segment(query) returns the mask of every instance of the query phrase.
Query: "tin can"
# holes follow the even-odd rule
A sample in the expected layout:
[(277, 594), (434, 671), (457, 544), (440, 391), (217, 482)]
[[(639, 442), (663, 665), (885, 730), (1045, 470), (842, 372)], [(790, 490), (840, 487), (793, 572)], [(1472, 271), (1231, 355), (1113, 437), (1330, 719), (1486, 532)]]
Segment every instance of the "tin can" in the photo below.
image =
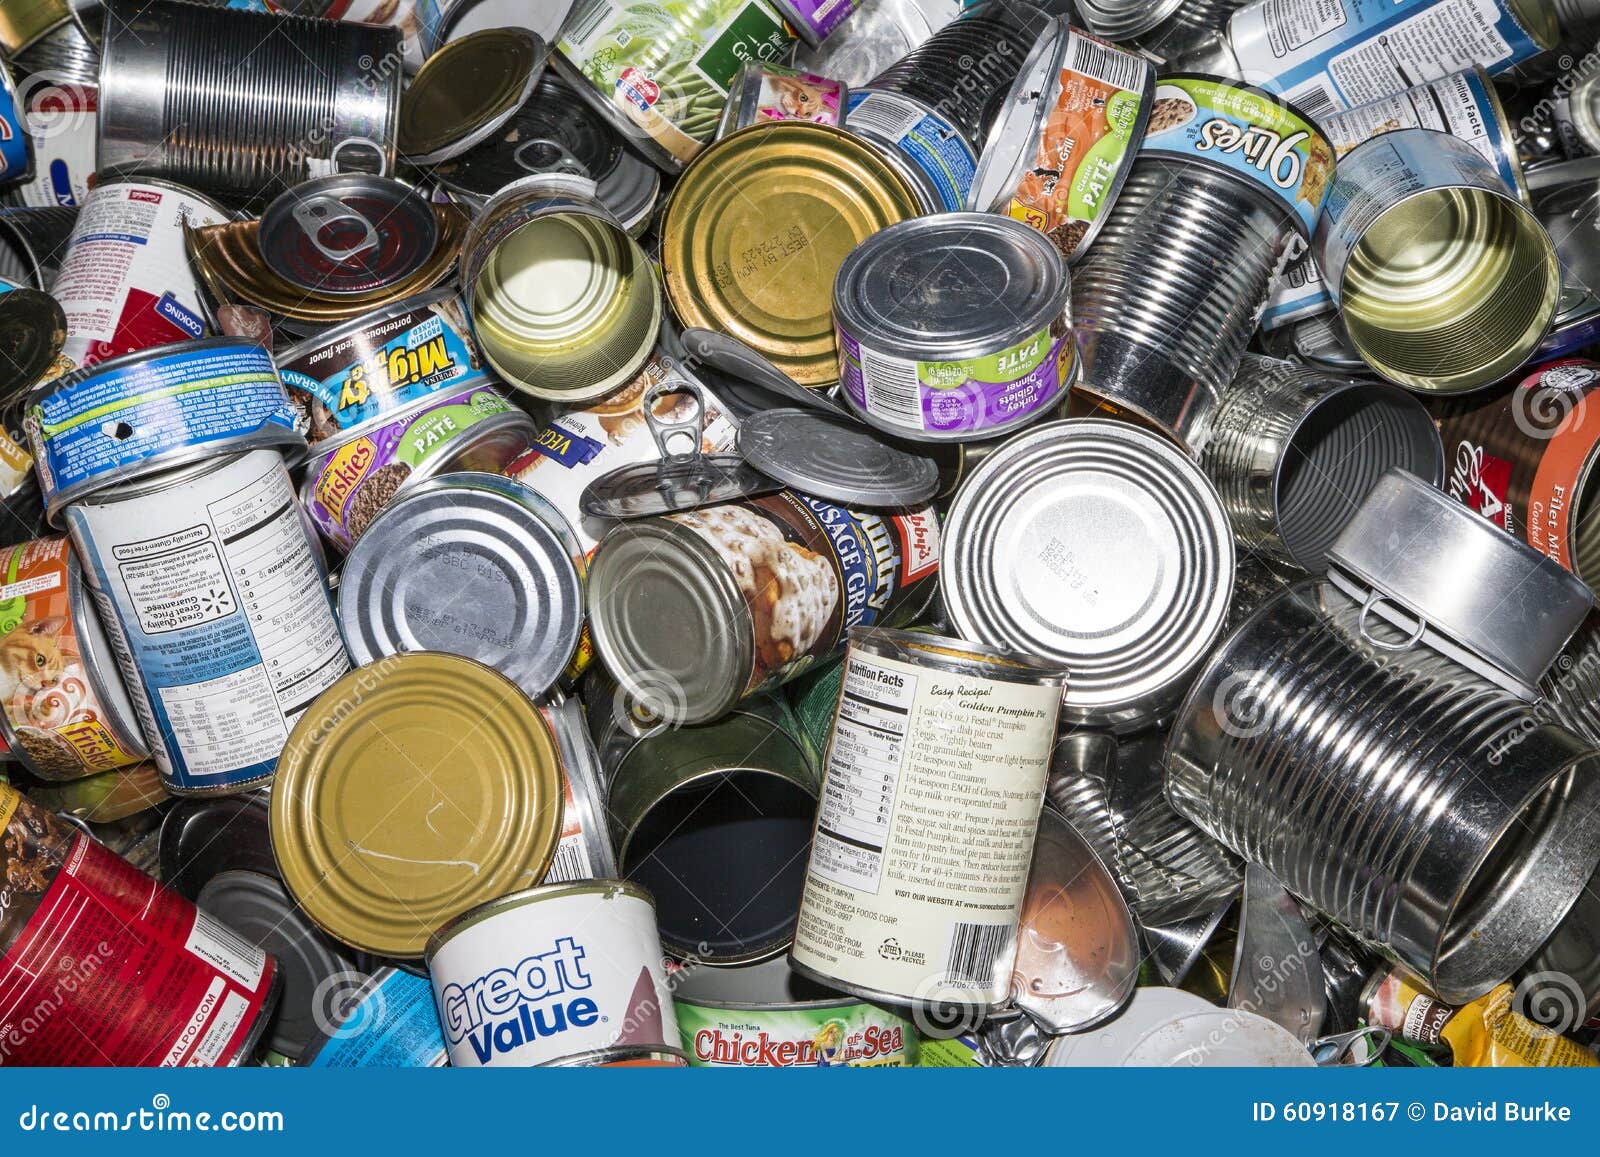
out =
[(48, 32), (67, 22), (72, 14), (66, 0), (17, 0), (6, 6), (5, 12), (0, 14), (0, 47), (7, 56), (12, 56), (26, 48)]
[(848, 87), (841, 82), (825, 77), (768, 63), (745, 65), (734, 80), (717, 132), (719, 138), (739, 129), (758, 123), (793, 120), (842, 127), (848, 106)]
[(426, 960), (453, 1067), (468, 1068), (545, 1065), (604, 1049), (647, 1047), (675, 1053), (678, 1033), (664, 972), (653, 906), (647, 892), (623, 881), (601, 880), (516, 891), (474, 908), (440, 928), (428, 941)]
[(267, 351), (235, 338), (213, 338), (127, 355), (42, 383), (30, 397), (25, 424), (49, 517), (56, 523), (67, 506), (102, 490), (223, 453), (270, 447), (296, 452), (304, 446), (288, 399)]
[(26, 99), (19, 94), (8, 65), (0, 60), (0, 184), (11, 184), (29, 179), (34, 173), (34, 159)]
[(1542, 341), (1558, 310), (1561, 291), (1560, 268), (1553, 243), (1535, 215), (1505, 186), (1493, 168), (1471, 146), (1446, 133), (1411, 128), (1357, 145), (1342, 161), (1314, 239), (1315, 256), (1354, 347), (1373, 369), (1389, 380), (1424, 393), (1457, 394), (1500, 380), (1524, 363)]
[[(918, 215), (916, 195), (874, 148), (844, 131), (816, 124), (784, 123), (741, 130), (711, 145), (676, 185), (662, 215), (660, 256), (667, 297), (680, 324), (717, 330), (740, 340), (804, 386), (827, 386), (838, 380), (837, 346), (829, 307), (835, 276), (852, 248), (883, 227)], [(732, 195), (729, 191), (781, 188), (782, 195)]]
[(301, 1057), (301, 1065), (310, 1068), (420, 1068), (447, 1066), (448, 1057), (434, 1002), (432, 986), (426, 979), (392, 967), (384, 967), (368, 976), (352, 974), (318, 992), (317, 1034), (312, 1038)]
[(1368, 373), (1366, 364), (1350, 344), (1338, 313), (1315, 316), (1262, 334), (1262, 347), (1270, 356), (1301, 361), (1309, 365), (1336, 373), (1353, 374)]
[(987, 213), (959, 213), (920, 218), (886, 227), (857, 246), (841, 265), (833, 288), (833, 307), (843, 397), (860, 417), (881, 430), (920, 441), (966, 441), (1008, 433), (1043, 416), (1064, 397), (1078, 375), (1077, 347), (1072, 328), (1070, 275), (1054, 244), (1038, 231), (1011, 218)]
[(1224, 36), (1230, 16), (1251, 0), (1184, 0), (1176, 5), (1169, 0), (1081, 0), (1079, 7), (1083, 26), (1110, 39), (1130, 44), (1152, 59), (1175, 69), (1181, 61), (1186, 64)]
[(803, 882), (803, 867), (817, 805), (819, 776), (793, 729), (793, 719), (780, 699), (757, 700), (719, 720), (701, 726), (662, 730), (631, 744), (611, 771), (607, 805), (622, 877), (648, 890), (654, 899), (662, 945), (670, 954), (695, 964), (732, 965), (767, 959), (785, 952), (793, 936)]
[(385, 175), (393, 169), (402, 74), (401, 34), (393, 28), (180, 3), (176, 0), (109, 0), (100, 95), (98, 166), (101, 171), (119, 168), (182, 183), (236, 204), (257, 203), (303, 181), (349, 169)]
[[(1008, 996), (1017, 949), (1017, 931), (1066, 674), (1027, 656), (914, 633), (860, 629), (852, 631), (791, 962), (797, 973), (869, 1000), (924, 1007), (935, 1004), (985, 1010)], [(948, 791), (952, 776), (959, 776), (963, 791)]]
[(0, 785), (0, 820), (5, 866), (0, 894), (6, 916), (0, 927), (0, 999), (11, 1012), (0, 1059), (22, 1065), (214, 1066), (247, 1063), (273, 1012), (281, 983), (275, 960), (87, 836), (78, 832), (8, 786)]
[(269, 793), (254, 791), (229, 796), (189, 797), (175, 801), (162, 820), (158, 835), (158, 873), (164, 885), (193, 901), (209, 879), (224, 872), (240, 870), (275, 876), (277, 872), (271, 849), (268, 814)]
[(567, 174), (543, 174), (512, 183), (493, 197), (475, 219), (462, 247), (460, 279), (474, 334), (486, 359), (508, 383), (535, 396), (566, 402), (592, 401), (615, 391), (638, 371), (654, 346), (662, 316), (661, 289), (649, 260), (618, 220), (597, 199), (595, 182)]
[(1082, 256), (1098, 234), (1134, 163), (1154, 102), (1155, 69), (1148, 61), (1071, 28), (1063, 18), (1041, 39), (1023, 65), (984, 147), (968, 200), (969, 209), (1005, 213), (1047, 234), (1068, 261)]
[(268, 269), (301, 292), (344, 298), (368, 298), (409, 282), (428, 261), (440, 241), (436, 212), (424, 196), (408, 184), (388, 178), (363, 174), (338, 174), (308, 181), (273, 199), (263, 211), (255, 232), (259, 255)]
[(145, 821), (145, 814), (169, 801), (170, 797), (161, 784), (159, 770), (153, 762), (148, 761), (136, 765), (93, 774), (84, 778), (63, 782), (45, 782), (30, 789), (30, 796), (37, 803), (61, 816), (89, 824), (92, 830), (131, 819), (138, 823)]
[(214, 456), (153, 476), (101, 489), (67, 507), (65, 518), (151, 748), (169, 791), (178, 795), (230, 794), (269, 781), (294, 720), (349, 667), (316, 553), (280, 454), (261, 449)]
[(80, 211), (76, 206), (33, 207), (0, 209), (0, 277), (46, 292), (52, 291), (67, 250)]
[(1044, 1067), (1061, 1067), (1312, 1068), (1315, 1063), (1310, 1053), (1292, 1033), (1265, 1017), (1241, 1008), (1221, 1008), (1207, 999), (1184, 990), (1164, 987), (1146, 987), (1136, 990), (1133, 1001), (1121, 1017), (1098, 1032), (1061, 1036), (1054, 1040), (1043, 1062)]
[(839, 29), (858, 7), (858, 0), (774, 0), (774, 7), (784, 18), (790, 30), (797, 34), (801, 42), (810, 49), (818, 49)]
[(52, 83), (98, 88), (100, 56), (96, 42), (98, 34), (92, 39), (79, 19), (58, 26), (21, 51), (11, 56), (17, 75), (31, 78), (51, 73)]
[(79, 367), (160, 345), (204, 338), (209, 330), (203, 301), (184, 249), (185, 224), (208, 225), (227, 221), (227, 212), (209, 198), (165, 181), (142, 177), (137, 180), (105, 179), (91, 191), (77, 218), (59, 272), (50, 291), (61, 303), (68, 320), (67, 354)]
[(554, 43), (572, 6), (572, 0), (538, 0), (534, 4), (523, 0), (435, 0), (436, 17), (425, 23), (421, 31), (424, 51), (430, 55), (449, 43), (482, 30), (504, 27), (523, 27), (531, 31), (547, 44)]
[(605, 774), (579, 702), (573, 698), (563, 698), (558, 702), (540, 708), (556, 737), (564, 774), (563, 827), (555, 856), (543, 882), (551, 884), (577, 880), (617, 878), (618, 872), (604, 801)]
[[(63, 80), (62, 74), (53, 70), (29, 74), (18, 88), (17, 99), (32, 141), (36, 164), (31, 178), (6, 191), (3, 198), (10, 204), (35, 207), (75, 206), (87, 199), (89, 176), (94, 172), (98, 95), (93, 72), (86, 83)], [(69, 25), (60, 31), (72, 31)]]
[(455, 40), (430, 56), (406, 88), (401, 102), (397, 136), (398, 151), (412, 165), (425, 167), (461, 154), (496, 134), (532, 94), (549, 56), (546, 43), (521, 26), (489, 29)]
[(150, 756), (97, 612), (88, 598), (79, 566), (65, 538), (51, 537), (11, 547), (5, 555), (0, 590), (0, 735), (34, 774), (45, 780), (66, 781), (140, 763)]
[(962, 6), (959, 0), (876, 0), (871, 4), (860, 5), (850, 18), (820, 48), (812, 49), (802, 43), (796, 47), (795, 66), (812, 72), (837, 78), (854, 88), (865, 83), (927, 39), (934, 30), (948, 24), (960, 14)]
[(589, 582), (590, 626), (599, 655), (626, 692), (672, 723), (695, 724), (717, 719), (745, 697), (780, 684), (833, 653), (855, 625), (905, 625), (921, 615), (934, 596), (940, 556), (939, 528), (931, 509), (889, 514), (852, 511), (789, 490), (708, 509), (627, 522), (608, 533), (593, 557)]
[(652, 162), (668, 173), (679, 173), (713, 138), (734, 77), (746, 62), (782, 60), (795, 42), (794, 34), (767, 0), (663, 0), (651, 10), (625, 6), (618, 0), (579, 0), (564, 25), (551, 64)]
[(897, 93), (858, 89), (852, 89), (846, 101), (848, 132), (871, 144), (914, 191), (925, 213), (961, 211), (967, 205), (977, 165), (977, 153), (952, 123), (941, 114), (913, 98)]
[[(1195, 463), (1159, 435), (1122, 421), (1080, 417), (1039, 426), (1002, 444), (971, 474), (949, 508), (941, 586), (947, 616), (961, 637), (1044, 657), (1070, 670), (1063, 715), (1068, 721), (1129, 732), (1166, 715), (1221, 636), (1233, 584), (1235, 554), (1232, 530), (1214, 486)], [(1078, 593), (1064, 600), (1064, 587)]]

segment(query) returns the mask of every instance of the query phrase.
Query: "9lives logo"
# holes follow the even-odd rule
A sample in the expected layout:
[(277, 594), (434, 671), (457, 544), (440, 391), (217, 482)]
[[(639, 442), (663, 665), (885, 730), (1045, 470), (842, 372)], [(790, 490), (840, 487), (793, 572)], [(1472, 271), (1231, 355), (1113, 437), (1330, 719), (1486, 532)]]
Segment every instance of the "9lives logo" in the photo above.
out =
[(591, 990), (594, 981), (585, 963), (586, 950), (571, 937), (560, 937), (551, 949), (525, 958), (512, 968), (495, 968), (464, 984), (450, 983), (440, 992), (441, 1020), (452, 1047), (466, 1039), (480, 1064), (488, 1065), (497, 1054), (508, 1054), (536, 1041), (595, 1025), (605, 1019), (595, 998), (579, 994)]

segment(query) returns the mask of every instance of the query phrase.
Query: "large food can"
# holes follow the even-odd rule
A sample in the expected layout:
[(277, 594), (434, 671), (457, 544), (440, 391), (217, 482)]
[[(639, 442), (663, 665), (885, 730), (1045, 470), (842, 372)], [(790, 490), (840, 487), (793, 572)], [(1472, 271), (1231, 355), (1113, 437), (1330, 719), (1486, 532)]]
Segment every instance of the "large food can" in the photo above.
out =
[(209, 332), (204, 303), (185, 250), (184, 226), (214, 225), (228, 220), (228, 212), (207, 197), (165, 181), (141, 176), (138, 180), (105, 179), (92, 190), (81, 208), (51, 293), (60, 301), (68, 321), (67, 354), (79, 367), (156, 346), (202, 338)]
[(167, 789), (179, 795), (227, 794), (267, 782), (292, 726), (314, 699), (350, 668), (327, 591), (324, 574), (281, 455), (272, 449), (217, 456), (134, 482), (105, 487), (67, 507), (65, 517)]
[(248, 1061), (276, 1006), (280, 982), (276, 962), (187, 901), (9, 787), (0, 784), (0, 980), (0, 1008), (4, 1009), (0, 1062), (32, 1066), (220, 1066)]
[(660, 4), (627, 6), (620, 0), (582, 0), (567, 18), (551, 64), (652, 161), (669, 173), (677, 173), (713, 138), (731, 86), (741, 67), (750, 61), (781, 61), (795, 41), (778, 12), (765, 0), (661, 0)]
[(1046, 662), (949, 639), (904, 632), (856, 629), (851, 636), (791, 962), (799, 974), (867, 999), (903, 1005), (989, 1008), (1010, 992), (1020, 918), (1066, 674)]
[(978, 161), (975, 149), (946, 117), (934, 108), (901, 93), (852, 89), (847, 100), (847, 131), (872, 144), (916, 194), (924, 212), (959, 211), (967, 206)]
[(620, 880), (598, 880), (522, 890), (478, 906), (444, 926), (430, 938), (425, 957), (453, 1067), (467, 1068), (546, 1065), (589, 1053), (647, 1047), (677, 1054), (678, 1035), (650, 895)]
[(1494, 167), (1467, 143), (1439, 131), (1412, 129), (1382, 135), (1354, 148), (1341, 162), (1314, 238), (1315, 259), (1340, 310), (1349, 339), (1368, 365), (1391, 381), (1425, 393), (1461, 393), (1498, 381), (1524, 363), (1542, 341), (1560, 306), (1561, 276), (1555, 246), (1537, 218), (1502, 181)]
[(1072, 326), (1069, 273), (1053, 243), (1036, 230), (1009, 218), (987, 213), (955, 213), (914, 219), (885, 228), (859, 244), (840, 266), (833, 290), (833, 313), (839, 348), (839, 374), (845, 400), (870, 424), (889, 433), (929, 441), (967, 441), (1004, 434), (1041, 417), (1063, 398), (1078, 374), (1077, 348)]
[(677, 723), (703, 723), (723, 715), (741, 699), (784, 682), (835, 651), (855, 625), (901, 626), (914, 620), (934, 598), (940, 555), (939, 528), (931, 509), (885, 514), (853, 511), (785, 489), (776, 494), (696, 511), (626, 522), (607, 535), (593, 557), (588, 590), (591, 629), (599, 655), (626, 692), (662, 718)]

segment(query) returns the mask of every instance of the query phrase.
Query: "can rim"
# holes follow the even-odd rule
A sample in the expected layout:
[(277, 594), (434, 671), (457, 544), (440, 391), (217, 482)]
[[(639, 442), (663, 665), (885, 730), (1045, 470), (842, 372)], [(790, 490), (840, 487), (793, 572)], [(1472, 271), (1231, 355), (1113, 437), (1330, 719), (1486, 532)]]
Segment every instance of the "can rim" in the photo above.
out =
[(542, 884), (512, 892), (480, 903), (455, 916), (430, 934), (422, 956), (424, 967), (431, 970), (436, 953), (461, 934), (487, 920), (506, 912), (536, 904), (541, 901), (576, 895), (597, 895), (607, 899), (619, 895), (646, 902), (654, 915), (654, 899), (644, 887), (622, 879), (596, 879), (550, 884)]
[(1070, 671), (1059, 662), (1021, 651), (968, 641), (959, 637), (868, 626), (854, 626), (849, 633), (850, 650), (859, 649), (876, 657), (961, 675), (967, 675), (1018, 685), (1065, 688), (1070, 680)]
[[(485, 142), (505, 125), (531, 97), (546, 67), (549, 50), (540, 37), (529, 29), (517, 27), (484, 28), (444, 44), (427, 58), (402, 94), (400, 105), (402, 123), (405, 118), (405, 100), (417, 91), (418, 86), (430, 80), (429, 71), (441, 72), (454, 63), (454, 57), (466, 55), (476, 47), (474, 40), (487, 44), (491, 40), (514, 42), (529, 55), (530, 65), (517, 93), (508, 105), (484, 115), (465, 133), (452, 137), (428, 152), (403, 154), (409, 163), (420, 166), (432, 165), (456, 157)], [(395, 148), (399, 150), (399, 138), (405, 127), (396, 125)]]
[[(670, 175), (681, 174), (686, 163), (675, 156), (646, 132), (621, 113), (577, 65), (569, 61), (561, 47), (560, 36), (552, 47), (548, 59), (550, 68), (554, 70), (594, 109), (621, 135), (643, 154), (658, 168)], [(702, 149), (705, 143), (697, 142)]]
[[(445, 285), (380, 306), (355, 318), (336, 324), (273, 355), (274, 366), (280, 368), (283, 364), (339, 342), (376, 322), (380, 322), (412, 309), (427, 307), (460, 296), (453, 285)], [(465, 336), (471, 339), (470, 326)]]

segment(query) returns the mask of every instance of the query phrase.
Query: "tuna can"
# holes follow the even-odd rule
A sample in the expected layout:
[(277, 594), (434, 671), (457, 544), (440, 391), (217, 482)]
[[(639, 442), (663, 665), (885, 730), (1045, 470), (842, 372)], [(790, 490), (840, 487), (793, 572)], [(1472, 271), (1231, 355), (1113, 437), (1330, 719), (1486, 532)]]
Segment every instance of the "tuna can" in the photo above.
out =
[(284, 749), (271, 799), (271, 844), (286, 887), (317, 926), (340, 941), (375, 955), (416, 962), (434, 929), (477, 905), (539, 882), (553, 861), (562, 825), (562, 776), (559, 749), (547, 721), (516, 685), (484, 665), (455, 655), (419, 652), (389, 656), (350, 672), (332, 686), (300, 720)]
[(916, 195), (874, 148), (844, 131), (816, 124), (783, 123), (740, 130), (709, 147), (673, 189), (662, 218), (660, 258), (667, 296), (682, 326), (715, 329), (743, 342), (804, 386), (828, 386), (838, 380), (837, 346), (829, 307), (835, 277), (850, 250), (880, 229), (918, 214)]
[(537, 423), (484, 379), (468, 379), (466, 384), (418, 399), (407, 407), (379, 417), (341, 437), (318, 445), (308, 463), (300, 490), (301, 502), (324, 539), (340, 551), (349, 551), (395, 496), (429, 479), (461, 470), (497, 474), (532, 445), (539, 431)]
[(0, 208), (0, 278), (51, 293), (66, 254), (80, 211), (76, 206), (59, 205), (50, 207)]
[(676, 1053), (678, 1032), (664, 970), (653, 905), (645, 890), (618, 880), (600, 880), (520, 890), (472, 908), (439, 929), (429, 940), (425, 957), (453, 1067), (466, 1068), (548, 1065), (583, 1054), (646, 1047)]
[[(1077, 0), (1085, 26), (1109, 38), (1132, 44), (1147, 56), (1175, 70), (1179, 63), (1195, 59), (1198, 54), (1215, 53), (1223, 40), (1230, 16), (1251, 0), (1185, 0), (1175, 8), (1165, 0)], [(1112, 32), (1103, 27), (1104, 22), (1126, 15), (1146, 16), (1156, 12), (1165, 13), (1155, 22), (1133, 34)], [(1222, 58), (1231, 65), (1231, 52)]]
[(1175, 74), (1159, 81), (1145, 143), (1092, 251), (1079, 265), (1074, 280), (1074, 304), (1084, 364), (1082, 391), (1162, 427), (1197, 452), (1202, 449), (1216, 401), (1235, 373), (1275, 275), (1305, 248), (1333, 174), (1333, 148), (1312, 122), (1295, 109), (1258, 90), (1209, 77)]
[(533, 697), (551, 689), (574, 655), (583, 623), (582, 552), (572, 531), (551, 504), (526, 486), (497, 474), (467, 472), (437, 477), (405, 490), (361, 538), (340, 570), (338, 612), (352, 660), (360, 666), (403, 651), (431, 651), (465, 655), (499, 671)]
[(257, 203), (304, 181), (346, 169), (385, 175), (393, 169), (402, 74), (400, 32), (387, 27), (245, 11), (165, 0), (110, 0), (102, 48), (98, 156), (99, 170), (119, 168), (182, 183), (236, 204)]
[(817, 803), (819, 779), (782, 701), (757, 701), (714, 722), (695, 727), (664, 729), (631, 745), (611, 772), (607, 806), (622, 876), (653, 895), (663, 947), (674, 956), (697, 964), (730, 965), (754, 962), (782, 954), (792, 941)]
[(1022, 67), (984, 147), (968, 200), (969, 209), (1005, 213), (1047, 234), (1068, 261), (1082, 256), (1096, 237), (1130, 172), (1146, 129), (1154, 99), (1155, 69), (1148, 61), (1071, 28), (1063, 18), (1039, 42)]
[(724, 969), (686, 968), (669, 975), (682, 1046), (692, 1067), (735, 1068), (907, 1067), (917, 1064), (919, 1039), (912, 1021), (897, 1013), (834, 992), (795, 975), (781, 957), (764, 964)]
[(1129, 731), (1165, 716), (1221, 636), (1233, 586), (1235, 553), (1231, 526), (1216, 489), (1197, 465), (1161, 436), (1128, 423), (1108, 419), (1080, 418), (1046, 424), (1004, 442), (968, 478), (949, 509), (941, 587), (949, 622), (962, 637), (1043, 657), (1070, 670), (1063, 715), (1070, 722)]
[(64, 508), (102, 490), (220, 454), (269, 447), (295, 453), (305, 442), (295, 428), (295, 416), (269, 355), (258, 346), (233, 338), (213, 338), (131, 354), (42, 383), (30, 397), (25, 424), (49, 517), (58, 524)]
[(6, 553), (0, 575), (0, 731), (8, 748), (36, 775), (45, 780), (66, 781), (140, 763), (150, 758), (139, 724), (97, 612), (88, 597), (79, 566), (65, 538), (50, 537), (12, 547)]
[(1437, 486), (1443, 481), (1444, 452), (1436, 428), (1421, 401), (1395, 386), (1335, 375), (1294, 363), (1246, 354), (1236, 378), (1223, 395), (1200, 465), (1217, 486), (1241, 552), (1261, 552), (1315, 574), (1325, 568), (1327, 552), (1362, 500), (1389, 468), (1399, 467)]
[(925, 611), (934, 597), (940, 557), (939, 526), (930, 508), (890, 515), (852, 511), (788, 490), (722, 506), (622, 523), (607, 535), (593, 557), (588, 588), (591, 632), (600, 657), (625, 691), (670, 723), (697, 724), (718, 718), (747, 696), (774, 687), (834, 653), (853, 625), (905, 625)]
[(431, 204), (411, 186), (388, 178), (359, 174), (345, 174), (308, 181), (275, 198), (263, 213), (257, 228), (257, 245), (266, 267), (300, 291), (344, 297), (369, 296), (406, 281), (427, 263), (439, 243), (437, 218)]
[(836, 30), (840, 28), (858, 7), (858, 0), (774, 0), (774, 7), (784, 18), (790, 30), (797, 34), (802, 44), (813, 50), (820, 48)]
[(275, 1007), (281, 982), (275, 960), (86, 835), (80, 833), (11, 788), (0, 784), (1, 902), (7, 918), (0, 928), (0, 1005), (9, 1011), (0, 1060), (25, 1066), (234, 1066), (250, 1059)]
[(80, 367), (156, 346), (201, 339), (209, 332), (204, 302), (185, 253), (184, 226), (218, 224), (229, 218), (222, 206), (190, 190), (155, 179), (118, 179), (102, 171), (102, 178), (82, 206), (50, 292), (60, 301), (68, 321), (67, 355)]
[(728, 94), (740, 67), (751, 61), (777, 61), (785, 57), (795, 42), (794, 34), (767, 0), (664, 0), (648, 8), (624, 5), (621, 0), (579, 0), (563, 26), (551, 64), (642, 153), (664, 171), (676, 174), (713, 139)]
[(66, 508), (66, 521), (164, 783), (174, 795), (229, 794), (269, 781), (291, 727), (316, 697), (348, 669), (349, 663), (328, 598), (322, 565), (297, 504), (281, 455), (269, 449), (218, 455), (155, 476), (104, 488)]
[(857, 246), (840, 266), (832, 294), (843, 396), (858, 416), (879, 429), (918, 441), (967, 441), (1008, 433), (1043, 416), (1062, 400), (1079, 372), (1072, 324), (1070, 275), (1054, 244), (1037, 230), (1010, 218), (988, 213), (956, 213), (913, 219), (881, 230)]
[(460, 279), (474, 334), (487, 360), (507, 382), (532, 395), (568, 403), (594, 400), (617, 390), (640, 369), (655, 343), (662, 315), (661, 292), (652, 264), (623, 226), (596, 198), (595, 182), (571, 175), (543, 174), (512, 183), (493, 197), (475, 219), (462, 247)]
[(351, 974), (317, 992), (317, 1030), (299, 1060), (307, 1068), (421, 1068), (446, 1066), (448, 1058), (429, 980), (386, 966), (368, 976)]
[(912, 98), (899, 93), (852, 89), (847, 99), (848, 132), (872, 145), (914, 191), (925, 213), (961, 211), (967, 205), (977, 165), (977, 153), (953, 124), (937, 111)]
[(1340, 164), (1314, 242), (1316, 259), (1354, 347), (1374, 370), (1389, 380), (1424, 393), (1451, 394), (1474, 390), (1503, 378), (1524, 363), (1542, 341), (1559, 307), (1562, 277), (1554, 245), (1536, 216), (1503, 183), (1493, 167), (1469, 145), (1446, 133), (1410, 128), (1357, 145)]
[[(94, 172), (98, 95), (94, 68), (86, 81), (69, 78), (56, 69), (32, 70), (17, 92), (33, 144), (35, 164), (33, 178), (1, 193), (0, 199), (10, 204), (35, 207), (77, 206), (87, 198), (89, 176)], [(64, 26), (59, 32), (76, 34), (72, 26)]]
[(756, 123), (793, 120), (842, 127), (848, 106), (848, 88), (843, 83), (829, 78), (768, 63), (754, 63), (743, 66), (733, 84), (717, 132), (719, 138)]
[(6, 56), (13, 56), (30, 46), (50, 31), (68, 22), (72, 16), (67, 0), (12, 0), (0, 14), (0, 48)]
[(1066, 675), (1048, 662), (951, 639), (905, 632), (859, 629), (852, 630), (791, 962), (800, 975), (879, 1003), (985, 1011), (1008, 997), (1018, 948), (1018, 928)]

